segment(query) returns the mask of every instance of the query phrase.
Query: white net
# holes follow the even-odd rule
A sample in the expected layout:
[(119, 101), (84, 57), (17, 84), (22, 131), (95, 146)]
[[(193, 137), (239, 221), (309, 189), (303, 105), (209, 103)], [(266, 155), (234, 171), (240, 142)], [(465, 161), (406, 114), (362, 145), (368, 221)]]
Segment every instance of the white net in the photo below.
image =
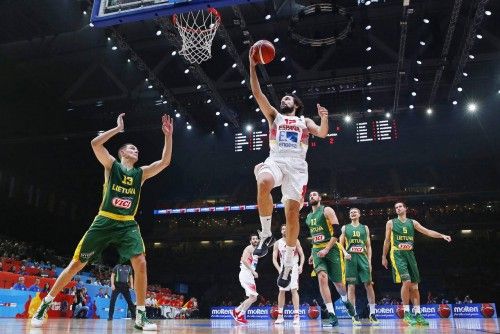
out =
[(211, 58), (211, 48), (212, 42), (221, 21), (220, 15), (215, 9), (211, 8), (207, 10), (200, 10), (174, 15), (173, 18), (174, 23), (178, 30), (183, 42), (182, 49), (178, 52), (185, 57), (189, 62), (198, 64)]

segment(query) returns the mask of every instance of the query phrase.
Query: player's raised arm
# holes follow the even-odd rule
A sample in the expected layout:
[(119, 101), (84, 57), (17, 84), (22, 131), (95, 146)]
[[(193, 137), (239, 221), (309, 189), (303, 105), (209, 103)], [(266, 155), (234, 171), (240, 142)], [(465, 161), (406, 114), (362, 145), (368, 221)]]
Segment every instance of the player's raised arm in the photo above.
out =
[(386, 224), (385, 240), (384, 241), (383, 245), (382, 264), (387, 270), (388, 268), (387, 255), (389, 250), (390, 244), (390, 240), (392, 229), (392, 221), (389, 220)]
[(312, 119), (306, 118), (306, 124), (308, 129), (311, 134), (317, 137), (324, 138), (328, 135), (329, 126), (328, 123), (328, 111), (325, 107), (321, 106), (318, 102), (317, 107), (318, 114), (320, 117), (320, 125), (317, 125)]
[(107, 169), (110, 170), (115, 159), (103, 145), (111, 138), (117, 134), (124, 131), (124, 124), (123, 117), (126, 113), (123, 113), (118, 116), (117, 121), (117, 126), (103, 133), (92, 139), (91, 144), (93, 150), (95, 155), (100, 163)]
[(141, 167), (143, 171), (143, 177), (142, 182), (158, 174), (169, 165), (171, 161), (172, 151), (173, 120), (167, 115), (162, 115), (162, 130), (164, 134), (164, 147), (162, 152), (162, 156), (160, 160), (156, 161), (149, 165)]
[(415, 229), (421, 233), (427, 236), (434, 238), (441, 238), (447, 241), (447, 242), (451, 242), (451, 237), (447, 235), (442, 234), (436, 231), (428, 229), (424, 227), (418, 222), (414, 220), (413, 219), (413, 224)]
[(254, 47), (251, 47), (249, 53), (249, 60), (250, 64), (249, 68), (250, 72), (250, 84), (253, 95), (258, 105), (268, 122), (272, 124), (278, 112), (269, 102), (267, 98), (263, 93), (260, 86), (256, 71), (256, 63), (253, 57), (256, 51)]

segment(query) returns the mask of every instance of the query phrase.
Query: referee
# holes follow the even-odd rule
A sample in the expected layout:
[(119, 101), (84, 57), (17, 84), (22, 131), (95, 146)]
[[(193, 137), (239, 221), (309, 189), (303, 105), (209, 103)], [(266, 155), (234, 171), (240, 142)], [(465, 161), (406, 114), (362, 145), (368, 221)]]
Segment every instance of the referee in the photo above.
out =
[(118, 264), (113, 268), (111, 276), (111, 283), (112, 293), (110, 303), (108, 321), (111, 321), (113, 318), (116, 300), (120, 292), (124, 297), (127, 302), (128, 306), (133, 318), (134, 318), (135, 314), (135, 306), (132, 301), (130, 293), (129, 288), (133, 288), (133, 279), (132, 270), (129, 265), (122, 265)]

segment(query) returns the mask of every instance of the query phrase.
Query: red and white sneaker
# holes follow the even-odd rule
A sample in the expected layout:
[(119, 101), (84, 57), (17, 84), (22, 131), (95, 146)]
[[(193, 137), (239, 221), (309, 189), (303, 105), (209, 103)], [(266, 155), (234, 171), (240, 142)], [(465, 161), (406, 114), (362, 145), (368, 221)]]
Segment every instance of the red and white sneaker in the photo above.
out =
[(300, 315), (298, 314), (294, 314), (293, 325), (296, 326), (300, 325)]
[(248, 322), (245, 318), (243, 313), (236, 310), (236, 307), (232, 312), (231, 314), (233, 318), (237, 323), (242, 324), (247, 324)]

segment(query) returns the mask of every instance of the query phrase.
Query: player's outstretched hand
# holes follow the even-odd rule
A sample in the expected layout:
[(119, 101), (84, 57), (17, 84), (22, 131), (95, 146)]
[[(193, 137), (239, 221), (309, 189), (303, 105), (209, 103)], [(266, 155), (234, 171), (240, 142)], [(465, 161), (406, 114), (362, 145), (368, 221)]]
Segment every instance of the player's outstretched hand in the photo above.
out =
[(451, 237), (447, 235), (443, 235), (443, 237), (442, 235), (443, 239), (447, 241), (447, 242), (451, 242), (452, 241)]
[(251, 48), (250, 46), (249, 53), (249, 62), (250, 66), (255, 67), (256, 65), (256, 63), (254, 59), (254, 55), (256, 51), (256, 49), (252, 46)]
[(173, 121), (171, 117), (167, 115), (163, 115), (162, 118), (162, 130), (165, 136), (172, 136), (173, 132)]
[(321, 119), (326, 118), (328, 118), (328, 111), (325, 107), (321, 106), (318, 102), (317, 107), (318, 115), (319, 115)]
[(117, 121), (117, 128), (120, 132), (124, 132), (124, 123), (123, 118), (125, 114), (126, 113), (122, 113), (118, 116)]
[(388, 269), (388, 262), (386, 258), (384, 258), (386, 257), (382, 258), (382, 266), (387, 269)]

